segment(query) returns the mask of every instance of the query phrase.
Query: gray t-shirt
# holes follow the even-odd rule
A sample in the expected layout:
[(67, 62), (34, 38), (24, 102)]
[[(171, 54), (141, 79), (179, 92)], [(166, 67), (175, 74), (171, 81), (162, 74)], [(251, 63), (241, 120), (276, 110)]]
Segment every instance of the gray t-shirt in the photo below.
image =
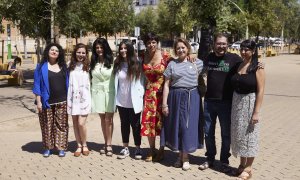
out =
[(203, 61), (199, 59), (198, 59), (193, 63), (186, 61), (180, 62), (177, 58), (169, 63), (164, 73), (165, 77), (170, 79), (171, 81), (171, 87), (185, 87), (189, 88), (190, 87), (194, 87), (198, 85), (198, 74), (200, 74), (203, 68)]

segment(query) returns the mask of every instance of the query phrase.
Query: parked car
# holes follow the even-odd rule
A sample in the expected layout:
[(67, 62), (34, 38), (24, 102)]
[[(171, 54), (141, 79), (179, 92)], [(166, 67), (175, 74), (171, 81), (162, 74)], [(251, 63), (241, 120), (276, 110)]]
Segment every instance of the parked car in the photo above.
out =
[(285, 43), (282, 41), (275, 41), (272, 46), (275, 47), (281, 47), (282, 45), (285, 46)]
[(238, 41), (234, 42), (231, 46), (231, 48), (236, 49), (240, 49), (240, 47), (241, 41)]
[(197, 53), (199, 48), (199, 43), (195, 42), (190, 42), (191, 49), (191, 53)]

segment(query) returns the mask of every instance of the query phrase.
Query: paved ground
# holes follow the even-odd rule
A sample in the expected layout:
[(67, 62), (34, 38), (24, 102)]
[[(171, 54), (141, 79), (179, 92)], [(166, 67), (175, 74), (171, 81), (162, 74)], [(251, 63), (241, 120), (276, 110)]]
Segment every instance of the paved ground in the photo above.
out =
[[(198, 170), (198, 165), (204, 161), (204, 154), (205, 150), (199, 150), (191, 156), (192, 170), (185, 172), (172, 166), (175, 160), (175, 154), (167, 150), (166, 156), (165, 160), (160, 163), (148, 163), (130, 158), (123, 160), (116, 159), (116, 155), (109, 157), (103, 156), (98, 153), (103, 141), (99, 118), (95, 115), (88, 116), (88, 139), (91, 152), (90, 156), (76, 158), (71, 155), (75, 148), (75, 140), (71, 122), (70, 120), (69, 147), (66, 158), (60, 158), (55, 154), (46, 159), (41, 156), (41, 134), (37, 116), (34, 112), (35, 108), (33, 104), (33, 96), (31, 92), (32, 82), (32, 70), (34, 66), (29, 61), (25, 61), (24, 66), (26, 70), (26, 78), (29, 78), (28, 82), (22, 87), (6, 87), (6, 81), (0, 81), (0, 140), (1, 144), (0, 165), (0, 179), (114, 179), (226, 179), (236, 179), (233, 177), (219, 172), (219, 164), (213, 169), (202, 171)], [(300, 98), (300, 55), (282, 55), (265, 59), (267, 76), (266, 87), (262, 112), (262, 121), (260, 141), (260, 153), (254, 163), (253, 179), (286, 179), (291, 180), (300, 179), (300, 163), (299, 159), (300, 151), (300, 138), (299, 134), (300, 130), (299, 116)], [(117, 113), (114, 118), (115, 128), (113, 139), (114, 147), (114, 152), (119, 152), (121, 147), (121, 138), (119, 118)], [(238, 159), (231, 157), (230, 162), (233, 167), (238, 166)], [(220, 133), (218, 126), (217, 133), (217, 144), (220, 145)], [(144, 137), (142, 147), (147, 148), (147, 142)], [(132, 154), (135, 149), (131, 149)]]

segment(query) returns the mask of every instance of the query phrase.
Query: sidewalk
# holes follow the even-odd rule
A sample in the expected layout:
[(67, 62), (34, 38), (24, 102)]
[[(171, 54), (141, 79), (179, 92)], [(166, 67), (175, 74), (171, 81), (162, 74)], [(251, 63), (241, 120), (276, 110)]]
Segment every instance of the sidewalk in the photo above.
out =
[[(199, 150), (190, 156), (191, 170), (185, 172), (172, 166), (176, 159), (176, 155), (167, 149), (165, 159), (160, 163), (149, 163), (131, 158), (127, 158), (119, 161), (114, 154), (113, 158), (100, 155), (99, 151), (103, 143), (103, 137), (99, 117), (95, 114), (89, 115), (87, 124), (88, 134), (88, 145), (92, 153), (87, 157), (74, 157), (73, 153), (76, 147), (71, 118), (69, 120), (70, 129), (69, 134), (69, 148), (66, 157), (60, 158), (55, 154), (46, 159), (40, 154), (42, 150), (41, 136), (38, 118), (35, 113), (34, 97), (31, 91), (33, 81), (31, 79), (21, 87), (7, 87), (4, 81), (0, 82), (0, 139), (1, 143), (0, 166), (0, 179), (89, 179), (186, 179), (190, 180), (197, 179), (237, 179), (219, 172), (219, 161), (214, 169), (209, 169), (205, 171), (198, 170), (198, 166), (205, 160), (205, 149)], [(255, 159), (253, 169), (253, 179), (265, 180), (274, 179), (280, 179), (289, 180), (300, 179), (300, 161), (298, 161), (300, 152), (300, 125), (299, 121), (300, 93), (300, 55), (283, 55), (264, 59), (266, 74), (266, 86), (262, 114), (260, 141), (260, 155)], [(113, 148), (114, 153), (118, 153), (122, 146), (119, 115), (115, 113), (114, 122)], [(25, 65), (28, 71), (28, 78), (32, 78), (32, 70), (35, 66), (29, 62)], [(218, 152), (220, 151), (220, 130), (218, 124), (216, 133)], [(230, 162), (231, 167), (237, 167), (240, 159), (231, 157)], [(145, 137), (141, 140), (145, 155), (148, 142)], [(129, 145), (133, 147), (133, 139), (131, 135)], [(132, 156), (135, 149), (131, 148)], [(216, 158), (219, 159), (219, 153)]]

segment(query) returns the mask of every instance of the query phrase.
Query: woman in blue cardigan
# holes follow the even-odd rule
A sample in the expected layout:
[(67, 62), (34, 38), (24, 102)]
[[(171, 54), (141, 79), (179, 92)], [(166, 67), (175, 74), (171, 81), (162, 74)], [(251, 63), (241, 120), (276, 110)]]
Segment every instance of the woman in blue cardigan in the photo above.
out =
[(50, 43), (45, 49), (41, 63), (37, 65), (34, 74), (34, 83), (33, 92), (36, 97), (36, 102), (42, 134), (43, 145), (45, 149), (43, 156), (45, 157), (49, 157), (51, 153), (51, 150), (56, 149), (59, 151), (59, 156), (64, 158), (68, 142), (68, 126), (67, 103), (66, 104), (67, 97), (68, 83), (69, 81), (67, 68), (64, 57), (64, 52), (61, 46), (55, 43)]

